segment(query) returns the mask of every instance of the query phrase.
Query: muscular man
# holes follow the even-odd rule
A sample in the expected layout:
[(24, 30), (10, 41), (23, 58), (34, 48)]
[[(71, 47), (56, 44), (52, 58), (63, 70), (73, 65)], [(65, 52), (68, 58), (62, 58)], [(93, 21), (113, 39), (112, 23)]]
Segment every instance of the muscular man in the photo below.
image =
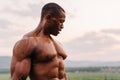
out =
[(41, 19), (41, 20), (37, 28), (34, 30), (26, 34), (21, 40), (16, 43), (13, 50), (13, 54), (11, 64), (11, 76), (12, 80), (26, 80), (26, 79), (29, 75), (30, 79), (31, 80), (68, 80), (66, 76), (66, 74), (64, 66), (64, 61), (62, 60), (66, 59), (67, 56), (65, 52), (59, 43), (51, 37), (51, 34), (55, 36), (57, 36), (63, 28), (63, 24), (65, 20), (65, 12), (58, 4), (54, 3), (48, 3), (42, 8)]

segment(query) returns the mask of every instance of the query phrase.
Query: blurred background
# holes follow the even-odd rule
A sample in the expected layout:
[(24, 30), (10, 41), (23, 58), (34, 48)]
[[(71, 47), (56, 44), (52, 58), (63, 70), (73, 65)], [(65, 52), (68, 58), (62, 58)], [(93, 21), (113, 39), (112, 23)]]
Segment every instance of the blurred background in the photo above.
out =
[(10, 80), (10, 69), (9, 71), (13, 47), (16, 42), (17, 41), (21, 39), (23, 35), (32, 30), (36, 28), (40, 20), (41, 9), (44, 5), (45, 4), (49, 2), (53, 2), (57, 3), (65, 9), (66, 13), (66, 20), (64, 24), (64, 28), (58, 36), (56, 37), (52, 36), (57, 40), (60, 41), (66, 51), (69, 57), (65, 60), (66, 70), (68, 74), (70, 80), (120, 80), (120, 27), (120, 4), (119, 6), (120, 2), (119, 0), (74, 0), (76, 1), (70, 0), (34, 0), (36, 1), (30, 0), (0, 0), (0, 76), (1, 80)]

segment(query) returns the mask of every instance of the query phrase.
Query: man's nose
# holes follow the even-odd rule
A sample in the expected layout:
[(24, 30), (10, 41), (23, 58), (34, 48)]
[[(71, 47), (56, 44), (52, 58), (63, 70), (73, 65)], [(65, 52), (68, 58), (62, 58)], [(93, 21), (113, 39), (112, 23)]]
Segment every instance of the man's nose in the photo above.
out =
[(58, 26), (60, 27), (58, 28), (63, 29), (64, 28), (63, 24)]
[(63, 25), (63, 23), (59, 23), (60, 28), (64, 28)]

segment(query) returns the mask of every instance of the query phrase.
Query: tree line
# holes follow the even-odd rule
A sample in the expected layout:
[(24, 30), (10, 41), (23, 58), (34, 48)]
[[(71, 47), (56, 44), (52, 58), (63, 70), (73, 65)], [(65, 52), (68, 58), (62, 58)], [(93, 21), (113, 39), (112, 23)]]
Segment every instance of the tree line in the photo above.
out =
[(120, 67), (109, 67), (105, 66), (107, 67), (67, 67), (66, 70), (68, 72), (115, 72), (116, 74), (116, 72), (120, 73)]

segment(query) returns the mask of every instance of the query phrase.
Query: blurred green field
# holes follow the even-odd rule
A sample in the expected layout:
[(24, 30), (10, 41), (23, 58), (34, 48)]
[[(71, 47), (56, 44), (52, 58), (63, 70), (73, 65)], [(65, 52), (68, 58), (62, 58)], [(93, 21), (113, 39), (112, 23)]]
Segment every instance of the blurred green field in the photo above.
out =
[(0, 80), (12, 80), (10, 78), (10, 74), (8, 73), (0, 73)]
[(106, 73), (100, 72), (81, 72), (79, 73), (67, 73), (69, 80), (120, 80), (120, 73), (110, 73), (104, 72)]
[[(110, 73), (104, 72), (106, 73), (100, 72), (79, 72), (81, 73), (77, 72), (79, 73), (67, 73), (67, 75), (69, 79), (70, 80), (120, 80), (120, 73)], [(4, 73), (2, 74), (1, 72), (0, 76), (0, 80), (10, 80), (10, 74), (8, 73)]]

